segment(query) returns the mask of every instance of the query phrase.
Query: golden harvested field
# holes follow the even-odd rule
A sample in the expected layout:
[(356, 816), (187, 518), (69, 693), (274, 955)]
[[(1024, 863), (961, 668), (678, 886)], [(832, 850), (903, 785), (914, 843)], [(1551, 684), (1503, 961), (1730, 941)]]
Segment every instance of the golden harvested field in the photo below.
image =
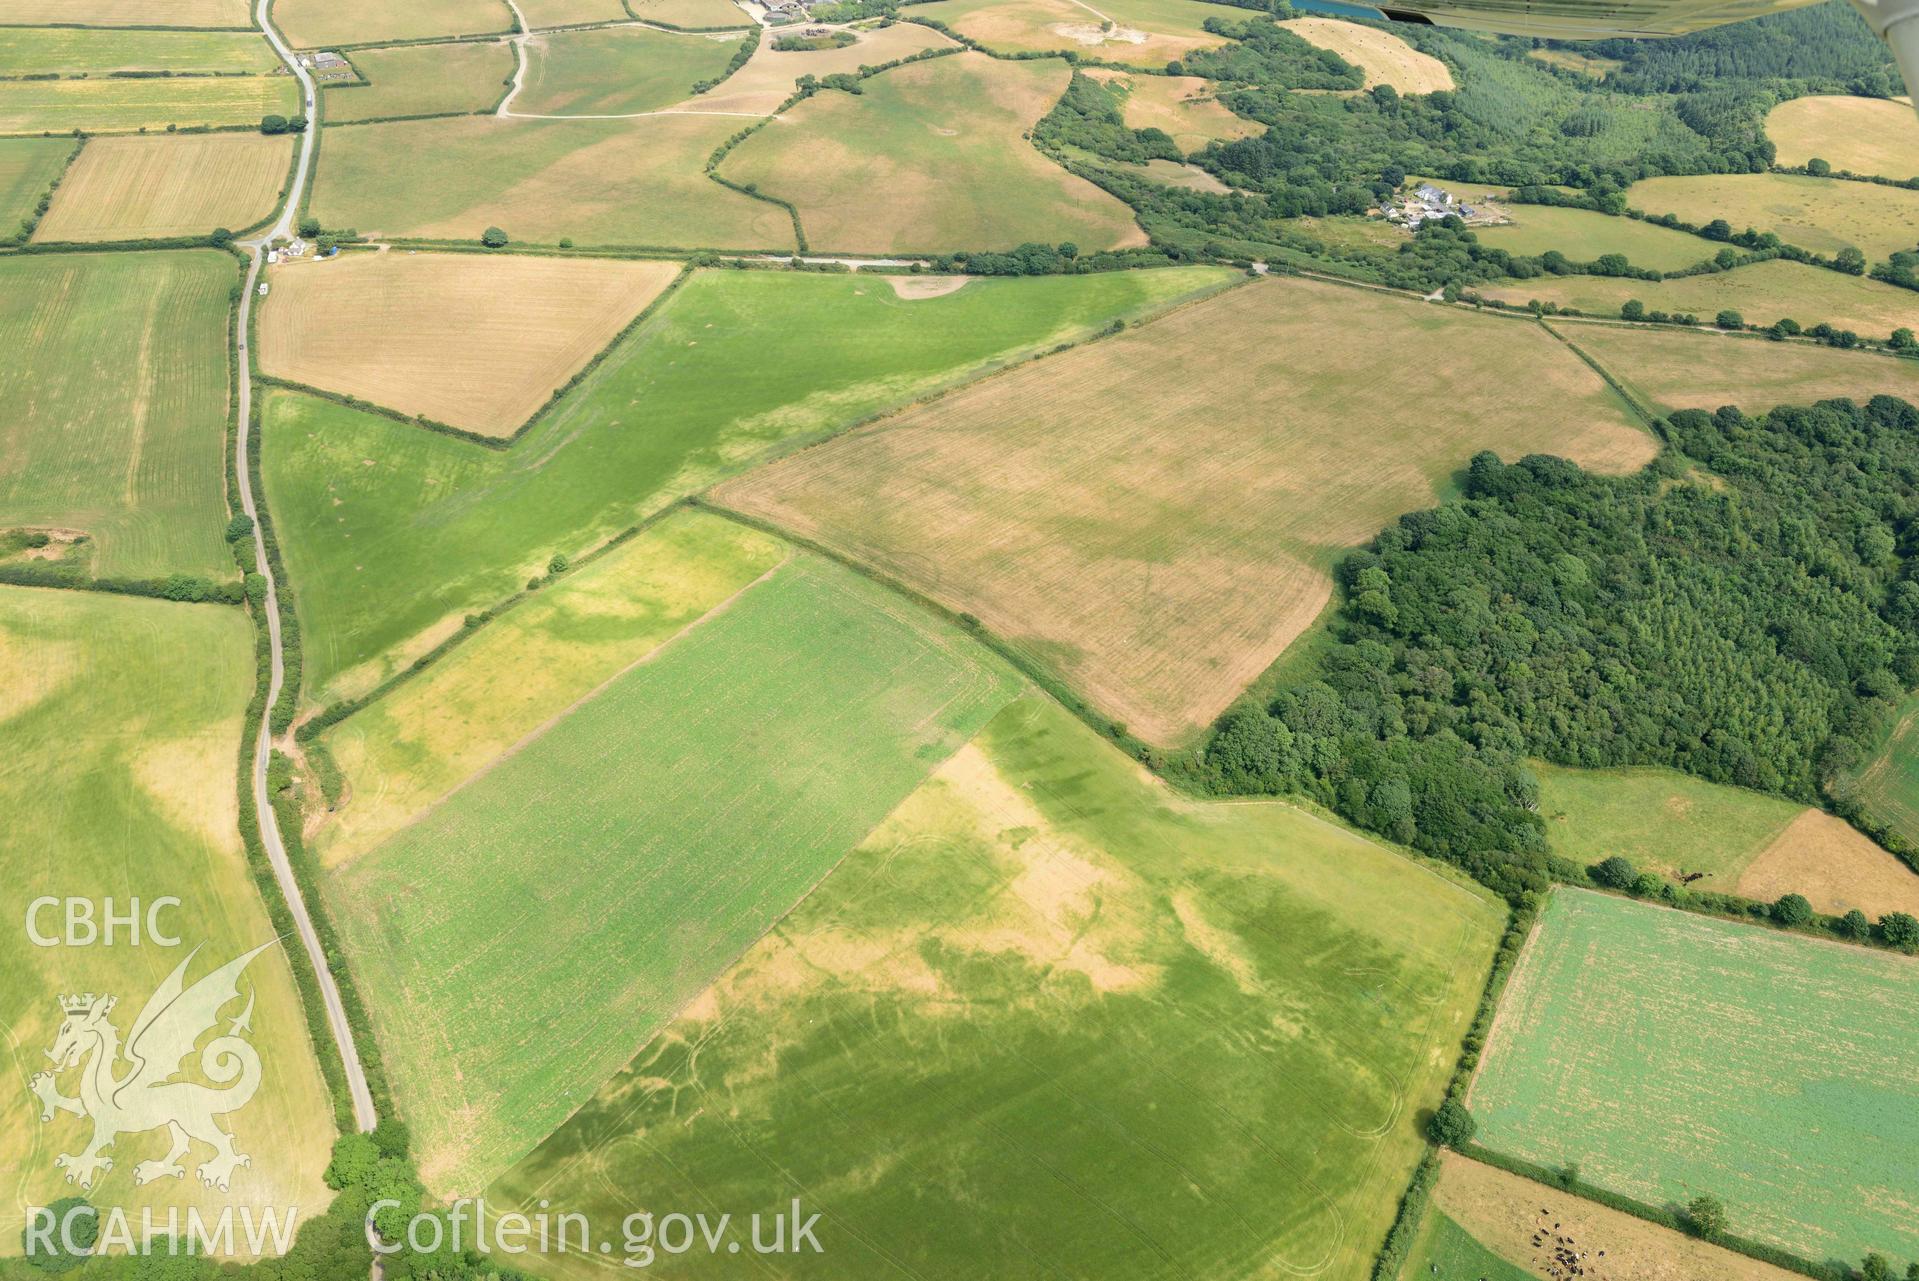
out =
[(1117, 62), (1156, 67), (1200, 49), (1223, 46), (1225, 39), (1202, 30), (1205, 19), (1216, 16), (1236, 25), (1253, 16), (1245, 10), (1184, 0), (1100, 0), (1096, 5), (1075, 0), (942, 0), (913, 10), (912, 16), (932, 18), (998, 52), (1078, 51)]
[(1211, 141), (1227, 141), (1252, 136), (1263, 131), (1262, 125), (1234, 114), (1214, 98), (1214, 82), (1197, 77), (1180, 77), (1135, 75), (1109, 68), (1093, 68), (1085, 73), (1108, 84), (1123, 95), (1123, 119), (1128, 128), (1158, 128), (1170, 135), (1184, 152), (1198, 151)]
[(1404, 512), (1433, 503), (1475, 451), (1491, 447), (1510, 457), (1546, 449), (1603, 470), (1628, 471), (1649, 461), (1657, 446), (1586, 364), (1537, 326), (1408, 301), (1385, 293), (1291, 280), (1246, 285), (1105, 340), (1029, 364), (720, 486), (717, 500), (810, 537), (972, 615), (1148, 741), (1180, 742), (1208, 723), (1314, 619), (1330, 597), (1329, 562)]
[(1284, 24), (1287, 29), (1316, 46), (1330, 50), (1363, 70), (1366, 88), (1384, 83), (1392, 86), (1402, 94), (1415, 95), (1456, 88), (1450, 69), (1439, 59), (1416, 50), (1395, 34), (1344, 20), (1317, 16), (1293, 19)]
[(262, 370), (272, 375), (362, 398), (395, 410), (499, 437), (511, 434), (670, 284), (680, 270), (676, 263), (416, 253), (353, 253), (333, 260), (290, 264), (271, 273), (273, 291), (261, 311), (259, 342)]
[(519, 6), (530, 28), (536, 30), (549, 27), (611, 21), (626, 21), (628, 15), (620, 0), (520, 0)]
[(753, 20), (730, 0), (628, 0), (629, 9), (640, 20), (688, 30), (710, 29), (743, 29), (753, 25)]
[(1723, 217), (1736, 232), (1748, 227), (1777, 234), (1782, 240), (1816, 253), (1831, 255), (1848, 246), (1859, 248), (1871, 262), (1885, 259), (1894, 251), (1913, 249), (1919, 242), (1919, 192), (1838, 179), (1767, 173), (1648, 178), (1632, 185), (1626, 194), (1629, 204), (1652, 214), (1674, 213), (1682, 220), (1700, 226)]
[(288, 41), (299, 48), (375, 43), (385, 41), (511, 32), (516, 24), (505, 0), (324, 0), (275, 0), (273, 18)]
[(251, 6), (247, 0), (0, 0), (0, 25), (84, 24), (106, 26), (170, 26), (216, 28), (243, 28), (251, 26)]
[(354, 82), (327, 87), (324, 104), (326, 123), (331, 124), (446, 113), (490, 112), (504, 97), (516, 65), (511, 45), (501, 41), (475, 41), (355, 51), (351, 60), (370, 83), (363, 86)]
[[(1533, 1245), (1534, 1236), (1559, 1224), (1557, 1235), (1568, 1237), (1596, 1261), (1589, 1274), (1607, 1281), (1797, 1281), (1798, 1275), (1450, 1152), (1442, 1152), (1442, 1173), (1434, 1196), (1436, 1206), (1501, 1258), (1528, 1266), (1537, 1274), (1547, 1274), (1548, 1250)], [(1605, 1262), (1598, 1265), (1595, 1252), (1605, 1251)]]
[(143, 128), (158, 131), (169, 125), (187, 127), (256, 124), (265, 113), (291, 114), (296, 110), (297, 84), (291, 76), (267, 76), (143, 78), (107, 78), (0, 81), (0, 133), (87, 132), (133, 132)]
[(1755, 859), (1738, 881), (1736, 893), (1767, 902), (1792, 891), (1802, 894), (1820, 911), (1839, 915), (1856, 907), (1875, 918), (1894, 909), (1919, 915), (1919, 877), (1842, 819), (1809, 808)]
[(1842, 96), (1814, 96), (1792, 100), (1778, 106), (1767, 116), (1766, 131), (1776, 145), (1778, 163), (1797, 167), (1816, 157), (1826, 160), (1834, 169), (1904, 180), (1919, 175), (1919, 124), (1909, 103)]
[(699, 110), (770, 114), (795, 93), (795, 82), (803, 75), (823, 76), (856, 71), (862, 65), (877, 65), (902, 59), (927, 49), (949, 47), (955, 42), (928, 27), (902, 22), (889, 27), (858, 30), (858, 43), (839, 49), (779, 52), (771, 46), (779, 34), (778, 29), (767, 29), (753, 58), (713, 92), (689, 101), (685, 106)]
[(35, 235), (37, 241), (106, 241), (200, 235), (219, 227), (237, 231), (259, 222), (272, 212), (291, 165), (293, 140), (250, 133), (217, 133), (98, 138), (88, 143), (63, 182)]
[(1070, 80), (1070, 68), (1056, 60), (1004, 61), (969, 52), (907, 65), (866, 81), (861, 96), (830, 92), (814, 96), (741, 143), (720, 166), (724, 177), (796, 204), (812, 248), (853, 252), (935, 252), (946, 249), (1006, 250), (1028, 241), (1073, 241), (1086, 251), (1143, 244), (1147, 241), (1125, 204), (1047, 159), (1022, 136), (1057, 102)]
[(1595, 359), (1641, 401), (1663, 413), (1682, 408), (1714, 409), (1731, 404), (1749, 412), (1764, 412), (1779, 404), (1809, 404), (1825, 398), (1843, 397), (1862, 402), (1881, 393), (1919, 402), (1919, 362), (1864, 352), (1683, 331), (1567, 322), (1557, 326), (1576, 346)]

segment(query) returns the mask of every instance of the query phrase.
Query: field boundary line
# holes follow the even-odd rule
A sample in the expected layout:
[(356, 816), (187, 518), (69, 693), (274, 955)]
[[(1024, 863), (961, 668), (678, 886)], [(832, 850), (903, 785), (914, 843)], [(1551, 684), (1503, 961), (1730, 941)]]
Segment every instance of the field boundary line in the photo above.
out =
[(1664, 450), (1664, 438), (1660, 435), (1658, 425), (1664, 416), (1655, 415), (1649, 406), (1642, 404), (1612, 372), (1606, 368), (1594, 357), (1542, 318), (1539, 322), (1541, 328), (1562, 344), (1592, 370), (1616, 395), (1620, 397), (1645, 428), (1659, 440)]

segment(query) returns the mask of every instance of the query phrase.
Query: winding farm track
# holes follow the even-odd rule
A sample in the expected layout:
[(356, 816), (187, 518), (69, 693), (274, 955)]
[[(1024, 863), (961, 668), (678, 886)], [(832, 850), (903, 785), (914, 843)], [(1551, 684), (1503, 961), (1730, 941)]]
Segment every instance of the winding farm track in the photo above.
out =
[[(271, 675), (264, 705), (269, 712), (283, 689), (285, 672), (277, 583), (267, 551), (251, 480), (249, 429), (253, 405), (249, 330), (267, 243), (276, 238), (290, 238), (311, 170), (319, 130), (315, 85), (271, 22), (271, 0), (257, 0), (256, 22), (275, 51), (300, 82), (308, 128), (303, 133), (299, 160), (278, 219), (260, 236), (241, 244), (250, 257), (237, 322), (238, 361), (236, 478), (243, 511), (254, 522), (255, 568), (266, 582), (263, 608), (268, 627)], [(357, 1126), (363, 1132), (372, 1130), (379, 1120), (341, 996), (289, 859), (268, 794), (267, 769), (272, 746), (270, 715), (263, 715), (250, 767), (252, 793), (267, 857), (318, 982), (327, 1021), (340, 1054)], [(376, 1258), (374, 1274), (376, 1281), (381, 1271)]]

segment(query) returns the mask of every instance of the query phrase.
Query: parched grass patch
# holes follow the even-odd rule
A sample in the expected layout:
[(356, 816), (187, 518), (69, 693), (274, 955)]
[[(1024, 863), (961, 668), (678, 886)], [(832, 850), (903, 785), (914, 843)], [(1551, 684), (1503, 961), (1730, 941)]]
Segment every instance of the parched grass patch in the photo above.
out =
[(326, 740), (350, 788), (350, 797), (319, 837), (324, 862), (340, 866), (378, 845), (535, 732), (781, 564), (789, 550), (775, 540), (715, 515), (677, 512), (623, 546), (516, 607), (423, 673), (327, 731)]
[(1136, 75), (1107, 68), (1093, 68), (1085, 73), (1123, 92), (1123, 118), (1126, 125), (1135, 129), (1158, 128), (1169, 134), (1183, 151), (1194, 152), (1213, 141), (1229, 141), (1259, 134), (1265, 127), (1235, 114), (1216, 100), (1214, 82), (1197, 77)]
[(268, 274), (274, 291), (260, 310), (259, 352), (263, 372), (489, 435), (507, 435), (521, 426), (672, 283), (682, 268), (671, 262), (603, 261), (517, 255), (416, 254), (385, 252), (287, 265)]
[(168, 71), (176, 73), (268, 73), (281, 65), (277, 56), (257, 32), (131, 30), (123, 31), (10, 27), (0, 26), (0, 75), (12, 76), (51, 73), (104, 74), (121, 71)]
[(1912, 400), (1919, 397), (1919, 362), (1801, 343), (1783, 344), (1756, 338), (1731, 338), (1710, 333), (1570, 323), (1558, 327), (1571, 341), (1598, 361), (1636, 397), (1662, 413), (1681, 408), (1715, 409), (1729, 404), (1760, 414), (1780, 404), (1808, 404), (1839, 396), (1863, 402), (1880, 393)]
[[(1586, 1255), (1579, 1265), (1587, 1274), (1615, 1281), (1792, 1281), (1799, 1275), (1453, 1153), (1442, 1154), (1442, 1175), (1434, 1197), (1433, 1217), (1453, 1224), (1456, 1234), (1468, 1234), (1484, 1255), (1476, 1260), (1484, 1270), (1473, 1271), (1471, 1248), (1456, 1245), (1450, 1257), (1435, 1251), (1430, 1262), (1459, 1261), (1449, 1269), (1442, 1265), (1437, 1281), (1501, 1281), (1566, 1272), (1555, 1251), (1565, 1237), (1575, 1252)], [(1401, 1275), (1409, 1281), (1429, 1277), (1416, 1254)], [(1505, 1260), (1521, 1260), (1533, 1270), (1520, 1269)]]
[(155, 26), (247, 29), (253, 21), (251, 0), (0, 0), (0, 25), (21, 26), (72, 24), (99, 26)]
[[(510, 44), (498, 41), (465, 42), (354, 51), (351, 60), (370, 84), (334, 83), (324, 85), (325, 120), (330, 124), (412, 116), (490, 112), (505, 95), (514, 71), (514, 55)], [(328, 144), (343, 136), (335, 133)]]
[(812, 249), (903, 253), (1010, 249), (1023, 242), (1073, 242), (1088, 250), (1144, 244), (1146, 239), (1124, 203), (1045, 158), (1023, 136), (1059, 99), (1070, 78), (1070, 67), (1053, 60), (1005, 61), (970, 52), (904, 66), (866, 81), (861, 96), (831, 91), (815, 95), (755, 134), (730, 153), (720, 168), (726, 177), (796, 204)]
[(35, 234), (35, 240), (93, 242), (204, 235), (219, 227), (237, 231), (266, 219), (276, 208), (293, 160), (293, 139), (236, 132), (100, 138), (88, 142), (68, 174)]
[(1811, 96), (1784, 102), (1769, 112), (1765, 130), (1776, 145), (1779, 164), (1800, 166), (1815, 158), (1824, 159), (1835, 169), (1902, 180), (1919, 177), (1919, 125), (1908, 102), (1842, 96)]
[[(0, 1111), (0, 1169), (11, 1192), (0, 1217), (12, 1253), (19, 1249), (25, 1208), (77, 1193), (53, 1158), (85, 1149), (92, 1124), (61, 1112), (44, 1125), (25, 1080), (45, 1068), (62, 1020), (59, 996), (90, 991), (119, 997), (112, 1020), (124, 1037), (145, 1001), (196, 945), (204, 948), (189, 970), (189, 982), (275, 937), (239, 837), (235, 773), (244, 709), (254, 687), (254, 635), (242, 611), (77, 592), (0, 587), (0, 739), (6, 743), (6, 766), (0, 770), (1, 907), (12, 927), (0, 933), (0, 1024), (6, 1027), (14, 1082)], [(333, 1114), (285, 954), (275, 948), (249, 964), (241, 988), (252, 994), (250, 1043), (260, 1051), (260, 1087), (249, 1105), (220, 1120), (252, 1164), (233, 1173), (229, 1193), (204, 1188), (194, 1173), (211, 1149), (195, 1143), (183, 1177), (134, 1186), (136, 1165), (166, 1155), (166, 1132), (125, 1132), (108, 1152), (114, 1163), (84, 1195), (98, 1210), (151, 1208), (159, 1218), (194, 1207), (212, 1219), (226, 1209), (319, 1214), (331, 1196), (320, 1182), (333, 1136)], [(184, 946), (106, 946), (34, 947), (23, 928), (30, 902), (42, 895), (146, 903), (171, 895), (181, 904), (160, 916)], [(78, 1071), (56, 1071), (56, 1084), (68, 1097), (79, 1094)], [(204, 1084), (197, 1053), (188, 1057), (182, 1074)], [(58, 934), (57, 909), (40, 914), (41, 925)], [(235, 1000), (223, 1012), (229, 1021), (243, 1009)]]
[(1737, 311), (1747, 324), (1767, 325), (1786, 317), (1808, 328), (1823, 322), (1881, 340), (1898, 328), (1919, 326), (1919, 295), (1881, 282), (1778, 259), (1726, 271), (1654, 282), (1602, 277), (1545, 277), (1476, 289), (1482, 295), (1520, 305), (1535, 299), (1594, 316), (1617, 319), (1626, 300), (1639, 300), (1650, 310), (1693, 314), (1709, 325), (1722, 309)]
[(1249, 14), (1236, 8), (1187, 0), (1124, 0), (1092, 6), (1068, 0), (941, 0), (912, 9), (910, 16), (933, 19), (998, 52), (1069, 51), (1097, 56), (1106, 60), (1156, 68), (1195, 51), (1225, 44), (1226, 38), (1205, 32), (1202, 25), (1211, 16), (1237, 24), (1246, 20)]
[(1725, 219), (1735, 232), (1748, 228), (1774, 232), (1784, 241), (1827, 256), (1849, 246), (1861, 250), (1869, 261), (1883, 260), (1893, 252), (1914, 249), (1919, 243), (1919, 192), (1837, 179), (1767, 173), (1648, 178), (1632, 185), (1626, 194), (1630, 204), (1652, 214), (1673, 213), (1683, 221), (1703, 226), (1715, 219)]
[[(1608, 253), (1622, 253), (1634, 266), (1667, 272), (1697, 265), (1713, 257), (1719, 247), (1691, 234), (1620, 216), (1611, 216), (1586, 210), (1507, 202), (1500, 207), (1514, 220), (1509, 224), (1474, 228), (1474, 232), (1484, 244), (1518, 255), (1537, 255), (1556, 249), (1573, 261), (1590, 261)], [(1531, 282), (1519, 282), (1511, 288), (1520, 288)], [(1543, 285), (1551, 281), (1536, 278)]]
[(542, 1140), (749, 945), (777, 923), (875, 824), (1012, 696), (1018, 680), (959, 634), (855, 574), (824, 562), (797, 559), (640, 664), (388, 842), (335, 876), (328, 887), (367, 993), (398, 1098), (408, 1114), (426, 1183), (438, 1192), (478, 1192)]
[(1330, 562), (1402, 513), (1449, 493), (1452, 475), (1482, 448), (1513, 457), (1546, 449), (1600, 469), (1628, 471), (1651, 458), (1657, 446), (1589, 367), (1535, 326), (1421, 304), (1382, 293), (1292, 280), (1250, 284), (1110, 339), (1032, 364), (726, 484), (717, 500), (824, 543), (975, 617), (1034, 661), (1052, 669), (1101, 710), (1153, 743), (1180, 742), (1209, 722), (1318, 615), (1331, 594)]
[[(645, 1201), (774, 1209), (798, 1194), (819, 1220), (823, 1253), (784, 1256), (781, 1271), (794, 1277), (873, 1278), (934, 1274), (937, 1258), (965, 1260), (947, 1273), (974, 1276), (1364, 1277), (1422, 1144), (1414, 1119), (1437, 1099), (1485, 976), (1502, 914), (1486, 896), (1283, 803), (1205, 804), (1175, 795), (1048, 700), (1025, 698), (1011, 705), (899, 806), (826, 880), (488, 1195), (496, 1204), (532, 1207), (541, 1197), (617, 1221)], [(569, 1280), (596, 1275), (594, 1259), (548, 1256), (540, 1268)], [(688, 1275), (725, 1276), (727, 1257), (681, 1259)]]
[(857, 42), (846, 47), (804, 51), (779, 51), (772, 46), (781, 34), (778, 28), (768, 29), (762, 36), (760, 47), (748, 63), (711, 92), (683, 104), (690, 109), (770, 114), (794, 94), (799, 77), (854, 73), (863, 65), (875, 66), (903, 59), (928, 49), (950, 47), (954, 42), (937, 31), (914, 23), (898, 22), (886, 27), (853, 29)]
[(1736, 892), (1758, 901), (1772, 901), (1787, 893), (1800, 893), (1818, 910), (1839, 915), (1856, 908), (1875, 918), (1895, 910), (1919, 916), (1919, 876), (1842, 819), (1814, 810), (1805, 811), (1749, 865), (1738, 884)]
[(1551, 1169), (1576, 1161), (1584, 1180), (1656, 1205), (1681, 1204), (1707, 1193), (1725, 1202), (1730, 1231), (1817, 1259), (1855, 1259), (1872, 1249), (1900, 1259), (1919, 1257), (1910, 1154), (1919, 1148), (1919, 961), (1859, 947), (1808, 939), (1579, 890), (1555, 890), (1512, 979), (1469, 1098), (1482, 1144)]
[(743, 30), (754, 26), (754, 19), (731, 0), (627, 0), (627, 6), (637, 19), (688, 30), (728, 29)]
[(1380, 84), (1390, 85), (1402, 94), (1417, 95), (1456, 88), (1451, 71), (1442, 60), (1412, 48), (1406, 41), (1389, 31), (1336, 18), (1309, 16), (1286, 21), (1285, 28), (1312, 44), (1331, 51), (1363, 70), (1367, 89)]
[(46, 139), (0, 139), (0, 239), (15, 235), (66, 168), (75, 144), (71, 138)]
[(273, 19), (288, 41), (301, 48), (502, 33), (514, 31), (513, 13), (504, 0), (406, 0), (405, 4), (386, 0), (275, 0)]
[(519, 0), (519, 6), (530, 28), (534, 30), (545, 28), (597, 22), (627, 21), (629, 15), (620, 0)]
[[(272, 393), (263, 402), (265, 488), (286, 555), (301, 618), (309, 692), (317, 697), (354, 691), (460, 625), (461, 616), (513, 594), (557, 552), (576, 556), (673, 501), (782, 450), (1049, 346), (1218, 284), (1229, 276), (1210, 268), (977, 282), (944, 297), (903, 299), (879, 279), (808, 274), (715, 272), (696, 274), (617, 347), (567, 399), (510, 448), (500, 452), (300, 395)], [(804, 335), (804, 341), (769, 342), (766, 335)]]
[(785, 209), (724, 187), (703, 173), (712, 151), (745, 123), (737, 118), (688, 114), (619, 121), (546, 121), (476, 117), (366, 125), (328, 131), (317, 168), (312, 209), (325, 223), (384, 235), (475, 241), (488, 226), (499, 226), (517, 241), (550, 244), (568, 237), (580, 244), (791, 251), (796, 245), (791, 220)]
[(127, 132), (144, 128), (157, 131), (169, 125), (187, 127), (256, 124), (266, 114), (292, 115), (297, 112), (298, 85), (291, 76), (108, 78), (0, 81), (0, 133)]
[(724, 72), (738, 45), (733, 39), (666, 32), (630, 25), (534, 36), (521, 44), (528, 67), (522, 90), (511, 100), (508, 110), (518, 115), (588, 116), (633, 114), (658, 110), (689, 98), (696, 82), (716, 79)]
[(234, 259), (219, 252), (199, 250), (116, 254), (41, 255), (0, 258), (0, 349), (10, 354), (0, 365), (0, 452), (0, 527), (31, 526), (84, 530), (91, 538), (91, 570), (100, 575), (155, 576), (177, 571), (229, 578), (235, 565), (222, 535), (228, 516), (224, 492), (226, 419), (229, 385), (226, 341), (230, 296), (239, 278)]

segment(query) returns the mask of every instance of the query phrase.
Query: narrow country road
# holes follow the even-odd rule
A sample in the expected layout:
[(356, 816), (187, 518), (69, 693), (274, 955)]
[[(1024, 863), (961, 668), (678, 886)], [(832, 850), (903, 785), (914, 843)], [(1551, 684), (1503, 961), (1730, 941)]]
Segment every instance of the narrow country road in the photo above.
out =
[(318, 982), (328, 1023), (340, 1053), (358, 1129), (372, 1131), (378, 1120), (351, 1026), (307, 906), (287, 855), (268, 792), (267, 769), (271, 747), (270, 712), (282, 689), (285, 675), (277, 584), (267, 553), (251, 479), (249, 429), (253, 403), (249, 341), (250, 320), (262, 270), (265, 244), (275, 238), (290, 239), (310, 174), (318, 131), (314, 83), (270, 21), (270, 0), (257, 0), (256, 22), (273, 48), (299, 80), (308, 127), (301, 137), (301, 155), (278, 220), (257, 238), (241, 243), (250, 259), (238, 315), (238, 419), (236, 469), (241, 508), (254, 523), (256, 570), (266, 581), (264, 608), (270, 642), (270, 677), (265, 708), (250, 768), (252, 793), (268, 858)]

